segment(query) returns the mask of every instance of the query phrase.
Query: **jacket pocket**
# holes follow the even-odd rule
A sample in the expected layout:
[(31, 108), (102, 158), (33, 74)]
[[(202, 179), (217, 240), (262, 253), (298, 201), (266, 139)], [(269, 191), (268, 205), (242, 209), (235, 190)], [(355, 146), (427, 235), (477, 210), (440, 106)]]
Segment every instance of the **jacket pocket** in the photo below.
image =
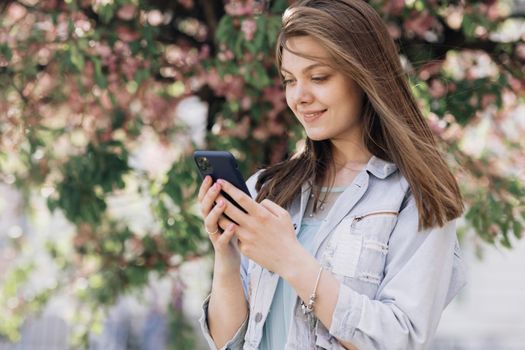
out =
[(361, 282), (373, 285), (377, 287), (381, 282), (384, 276), (384, 268), (389, 248), (389, 239), (397, 220), (399, 214), (397, 211), (381, 210), (366, 213), (361, 215), (355, 216), (352, 225), (352, 230), (362, 235), (363, 239), (362, 249), (357, 268), (356, 278)]
[(397, 221), (398, 212), (389, 210), (378, 210), (349, 217), (344, 219), (335, 230), (324, 253), (327, 266), (338, 280), (351, 287), (356, 291), (373, 298), (384, 276), (384, 267), (388, 250), (388, 243), (390, 235)]

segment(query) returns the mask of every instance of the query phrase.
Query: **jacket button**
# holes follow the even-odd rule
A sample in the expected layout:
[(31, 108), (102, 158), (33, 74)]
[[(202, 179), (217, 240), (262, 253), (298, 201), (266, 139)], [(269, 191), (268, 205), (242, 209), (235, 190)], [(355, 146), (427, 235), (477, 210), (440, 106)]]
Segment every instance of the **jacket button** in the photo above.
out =
[(259, 323), (262, 319), (262, 313), (258, 312), (257, 314), (256, 312), (255, 319), (256, 323)]

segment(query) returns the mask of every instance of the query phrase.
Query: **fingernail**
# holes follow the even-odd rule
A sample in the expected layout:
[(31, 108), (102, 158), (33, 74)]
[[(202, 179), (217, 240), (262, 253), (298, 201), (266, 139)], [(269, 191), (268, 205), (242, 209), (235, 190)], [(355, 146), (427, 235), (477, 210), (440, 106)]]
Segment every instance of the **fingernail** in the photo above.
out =
[(220, 179), (216, 181), (218, 182), (216, 183), (220, 184), (224, 184), (225, 182), (221, 179)]
[(233, 230), (235, 228), (235, 224), (231, 223), (230, 225), (229, 223), (228, 230), (232, 231), (230, 230)]
[(223, 200), (219, 200), (218, 203), (219, 207), (222, 207), (224, 205), (224, 201)]
[(211, 180), (211, 177), (209, 175), (205, 177), (206, 184), (207, 182), (208, 184)]

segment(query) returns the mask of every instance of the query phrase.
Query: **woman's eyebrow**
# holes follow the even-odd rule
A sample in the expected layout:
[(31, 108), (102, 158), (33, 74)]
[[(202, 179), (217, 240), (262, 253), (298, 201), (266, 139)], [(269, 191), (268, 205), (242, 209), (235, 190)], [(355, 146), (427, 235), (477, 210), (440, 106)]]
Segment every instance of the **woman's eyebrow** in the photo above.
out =
[[(320, 67), (329, 67), (325, 64), (321, 63), (314, 63), (306, 67), (302, 70), (302, 73), (305, 73), (315, 68)], [(287, 73), (293, 75), (291, 72), (282, 67), (281, 68), (281, 74), (284, 75), (283, 73)]]

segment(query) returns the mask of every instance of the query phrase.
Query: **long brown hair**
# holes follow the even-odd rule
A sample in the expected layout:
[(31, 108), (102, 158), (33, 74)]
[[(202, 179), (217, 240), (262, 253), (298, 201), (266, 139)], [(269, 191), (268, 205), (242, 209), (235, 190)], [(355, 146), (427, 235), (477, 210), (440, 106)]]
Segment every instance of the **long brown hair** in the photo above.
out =
[[(439, 227), (462, 214), (463, 206), (458, 184), (442, 157), (432, 134), (411, 92), (394, 43), (379, 15), (363, 0), (304, 0), (296, 3), (285, 12), (276, 50), (277, 67), (281, 68), (283, 49), (290, 50), (286, 45), (287, 40), (294, 37), (307, 36), (314, 38), (327, 50), (334, 66), (345, 76), (355, 81), (364, 91), (362, 114), (364, 144), (370, 153), (384, 160), (395, 163), (408, 182), (415, 199), (419, 214), (419, 228)], [(256, 187), (258, 192), (257, 201), (267, 198), (282, 206), (289, 205), (295, 195), (301, 191), (301, 186), (305, 181), (313, 180), (314, 184), (319, 184), (328, 179), (333, 183), (333, 172), (328, 171), (334, 167), (332, 148), (330, 140), (316, 141), (307, 138), (305, 150), (290, 159), (270, 167), (260, 174)], [(315, 200), (319, 200), (319, 188), (315, 193)]]

